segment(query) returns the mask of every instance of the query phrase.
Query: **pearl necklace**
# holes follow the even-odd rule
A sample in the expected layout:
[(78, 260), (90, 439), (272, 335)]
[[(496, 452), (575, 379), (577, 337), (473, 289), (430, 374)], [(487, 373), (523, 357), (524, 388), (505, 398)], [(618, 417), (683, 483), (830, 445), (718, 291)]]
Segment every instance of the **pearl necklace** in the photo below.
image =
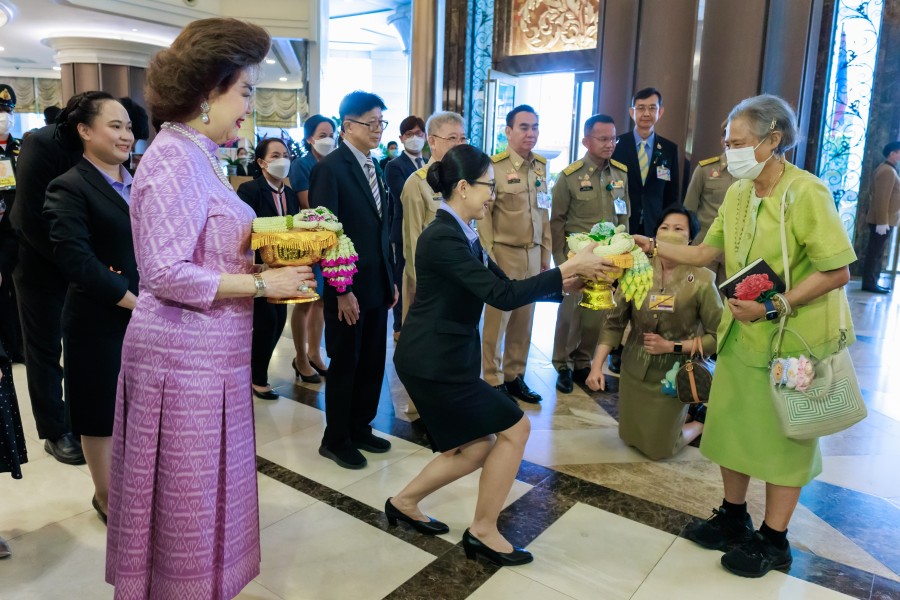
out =
[(230, 191), (235, 192), (233, 187), (221, 168), (218, 161), (197, 136), (177, 123), (165, 122), (161, 128), (171, 130), (187, 138), (200, 148), (209, 160), (212, 167), (218, 178)]

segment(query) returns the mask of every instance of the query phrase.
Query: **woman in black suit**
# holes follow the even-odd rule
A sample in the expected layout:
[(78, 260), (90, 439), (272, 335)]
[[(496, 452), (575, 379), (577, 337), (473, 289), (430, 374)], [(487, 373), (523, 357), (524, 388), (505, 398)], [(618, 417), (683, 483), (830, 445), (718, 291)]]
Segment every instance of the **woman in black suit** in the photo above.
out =
[(464, 145), (450, 150), (443, 159), (430, 167), (426, 181), (446, 200), (421, 236), (416, 254), (417, 298), (409, 312), (393, 359), (399, 376), (419, 411), (435, 450), (441, 453), (413, 480), (384, 506), (390, 524), (403, 520), (426, 535), (448, 533), (448, 526), (424, 515), (417, 506), (421, 500), (443, 486), (482, 467), (475, 517), (462, 538), (467, 557), (474, 558), (479, 553), (498, 565), (519, 565), (532, 561), (531, 553), (511, 545), (497, 529), (497, 518), (514, 481), (530, 431), (530, 422), (516, 403), (480, 378), (481, 352), (478, 325), (485, 302), (501, 310), (511, 310), (542, 299), (560, 301), (562, 292), (580, 289), (579, 277), (598, 279), (609, 269), (605, 260), (592, 254), (590, 246), (562, 265), (525, 280), (511, 282), (481, 247), (476, 233), (467, 223), (483, 218), (494, 193), (493, 170), (488, 156), (472, 146)]
[(67, 134), (80, 139), (85, 154), (80, 162), (50, 183), (47, 189), (43, 213), (49, 224), (49, 236), (56, 262), (69, 282), (61, 319), (64, 354), (64, 386), (74, 434), (81, 436), (83, 451), (96, 489), (92, 504), (102, 520), (106, 521), (114, 410), (123, 339), (137, 299), (138, 275), (134, 254), (129, 211), (131, 176), (122, 164), (128, 158), (134, 140), (127, 111), (117, 100), (103, 92), (91, 92), (73, 97), (58, 119)]
[[(237, 191), (238, 196), (252, 208), (258, 217), (268, 217), (299, 213), (299, 206), (296, 195), (284, 182), (290, 167), (289, 150), (284, 142), (277, 138), (266, 138), (259, 143), (255, 152), (255, 159), (262, 172), (261, 176), (240, 186)], [(254, 299), (252, 343), (251, 348), (251, 373), (253, 394), (260, 399), (277, 400), (279, 396), (268, 383), (268, 368), (272, 355), (286, 323), (287, 306), (283, 304), (270, 304), (265, 297)], [(314, 371), (311, 377), (303, 376), (304, 382), (319, 383), (319, 377)], [(257, 252), (257, 264), (261, 262)]]

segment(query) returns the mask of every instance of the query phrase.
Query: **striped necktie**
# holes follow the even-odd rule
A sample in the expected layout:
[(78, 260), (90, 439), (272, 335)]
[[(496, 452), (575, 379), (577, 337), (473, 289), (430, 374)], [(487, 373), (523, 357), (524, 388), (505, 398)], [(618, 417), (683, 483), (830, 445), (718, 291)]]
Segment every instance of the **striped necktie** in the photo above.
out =
[(371, 157), (367, 157), (365, 165), (369, 183), (379, 216), (382, 217), (382, 206), (376, 173), (373, 161)]
[(638, 145), (638, 155), (639, 165), (642, 181), (642, 183), (646, 183), (649, 170), (649, 160), (645, 148), (647, 142), (642, 140)]
[(424, 162), (422, 157), (418, 157), (414, 160), (416, 160), (416, 164), (417, 168), (421, 169), (424, 165)]

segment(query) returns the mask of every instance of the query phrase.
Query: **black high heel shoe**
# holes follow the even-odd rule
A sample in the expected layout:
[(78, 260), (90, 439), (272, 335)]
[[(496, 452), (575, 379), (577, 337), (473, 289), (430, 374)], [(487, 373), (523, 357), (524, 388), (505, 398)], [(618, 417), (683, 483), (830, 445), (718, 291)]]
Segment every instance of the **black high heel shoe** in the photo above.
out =
[(259, 391), (254, 388), (252, 388), (253, 395), (260, 399), (267, 400), (277, 400), (281, 397), (277, 393), (272, 390)]
[(307, 355), (308, 362), (311, 366), (319, 375), (323, 377), (327, 376), (328, 369), (325, 367), (320, 367)]
[(103, 512), (101, 508), (95, 494), (92, 499), (92, 505), (97, 513), (99, 518), (105, 526), (107, 523), (107, 514)]
[[(305, 383), (317, 384), (321, 382), (320, 376), (316, 373), (309, 375), (303, 375), (299, 370), (296, 365), (296, 359), (292, 359), (292, 367), (295, 373), (296, 378), (300, 378)], [(319, 370), (313, 365), (311, 366), (316, 370)]]
[(410, 517), (403, 513), (392, 504), (389, 498), (385, 503), (385, 513), (390, 526), (396, 526), (398, 521), (402, 521), (408, 524), (420, 533), (428, 535), (437, 535), (444, 534), (449, 532), (449, 527), (445, 524), (432, 518), (427, 522), (417, 520)]
[(498, 552), (488, 547), (475, 537), (466, 529), (462, 540), (464, 549), (467, 559), (472, 560), (476, 560), (477, 555), (480, 554), (496, 565), (501, 566), (517, 566), (527, 564), (533, 561), (533, 555), (528, 551), (518, 547), (513, 546), (513, 551), (509, 553), (504, 553)]

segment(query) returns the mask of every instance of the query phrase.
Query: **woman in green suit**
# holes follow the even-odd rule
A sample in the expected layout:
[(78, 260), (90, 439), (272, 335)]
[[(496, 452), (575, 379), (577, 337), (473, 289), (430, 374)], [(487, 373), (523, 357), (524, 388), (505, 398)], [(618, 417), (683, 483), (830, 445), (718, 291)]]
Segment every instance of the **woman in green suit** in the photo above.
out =
[[(783, 435), (773, 404), (769, 376), (770, 340), (783, 314), (790, 312), (790, 326), (808, 342), (814, 356), (824, 357), (855, 341), (844, 288), (850, 277), (848, 265), (857, 260), (826, 185), (815, 176), (787, 162), (784, 154), (795, 145), (798, 136), (796, 115), (783, 99), (768, 94), (742, 100), (729, 114), (725, 141), (729, 172), (740, 180), (730, 187), (718, 215), (701, 245), (688, 247), (635, 236), (644, 250), (685, 265), (707, 265), (723, 255), (729, 277), (760, 257), (782, 278), (781, 205), (784, 197), (786, 241), (792, 287), (778, 304), (729, 299), (718, 333), (718, 359), (700, 452), (721, 467), (725, 499), (709, 520), (696, 522), (685, 531), (686, 537), (709, 549), (728, 550), (722, 559), (723, 567), (740, 576), (759, 577), (773, 569), (788, 569), (792, 560), (786, 533), (802, 487), (822, 471), (818, 440), (794, 440)], [(755, 532), (744, 501), (751, 476), (766, 482), (766, 516), (759, 530)], [(806, 352), (796, 340), (786, 340), (782, 348), (789, 356)], [(842, 311), (847, 324), (841, 325)]]
[[(630, 324), (632, 329), (623, 351), (619, 399), (619, 435), (625, 443), (636, 448), (653, 460), (671, 457), (700, 435), (704, 426), (702, 417), (685, 422), (689, 406), (662, 393), (661, 381), (678, 360), (683, 363), (690, 353), (694, 340), (699, 338), (704, 354), (714, 354), (716, 347), (716, 330), (722, 317), (722, 305), (715, 283), (715, 274), (708, 269), (680, 265), (657, 256), (653, 261), (654, 279), (653, 288), (641, 307), (637, 308), (625, 300), (621, 286), (616, 293), (617, 307), (607, 314), (587, 384), (594, 390), (605, 389), (605, 380), (602, 369), (611, 350), (621, 343), (626, 326)], [(699, 232), (699, 222), (681, 205), (673, 205), (663, 212), (656, 237), (677, 245), (687, 245)]]

